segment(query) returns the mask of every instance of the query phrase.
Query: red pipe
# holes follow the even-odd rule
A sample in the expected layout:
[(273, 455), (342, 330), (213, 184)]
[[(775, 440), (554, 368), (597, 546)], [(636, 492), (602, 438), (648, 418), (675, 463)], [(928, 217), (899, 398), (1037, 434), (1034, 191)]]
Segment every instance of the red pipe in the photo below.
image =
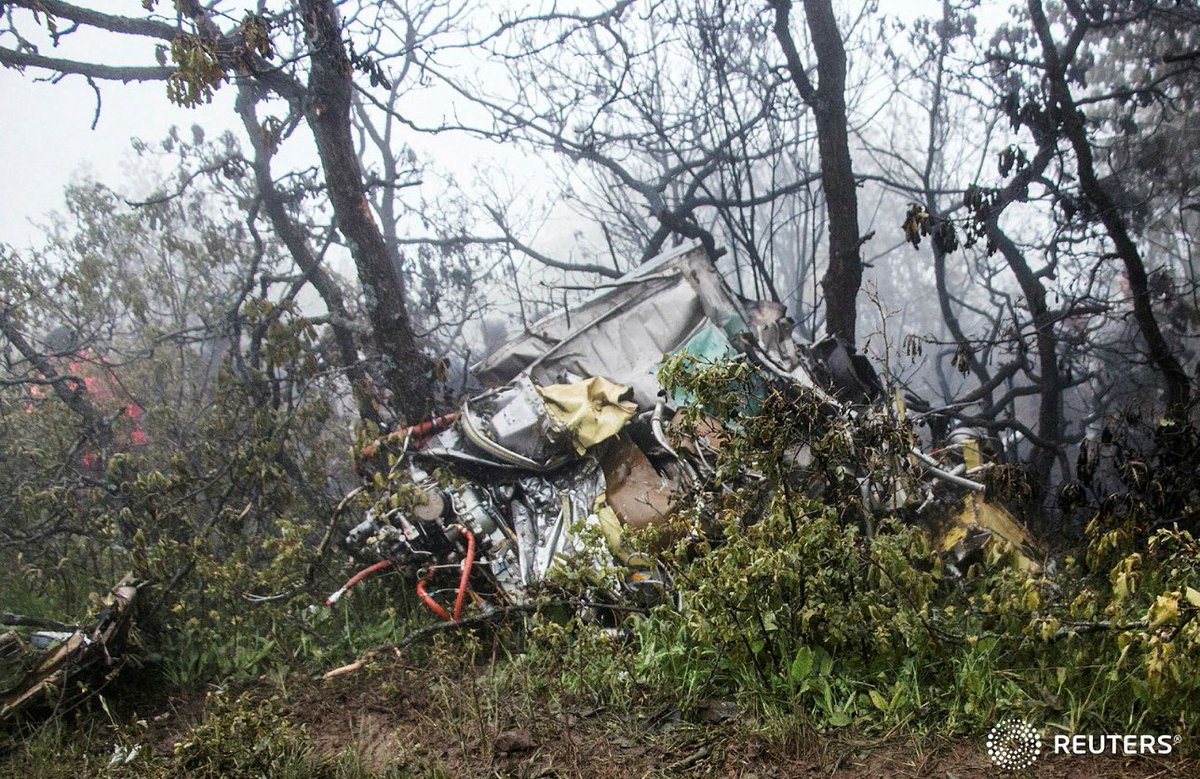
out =
[(349, 590), (368, 576), (380, 570), (382, 570), (392, 565), (391, 560), (383, 560), (372, 565), (360, 571), (353, 576), (337, 591), (327, 598), (325, 602), (326, 606), (331, 607)]
[(427, 581), (431, 580), (435, 570), (431, 567), (428, 571), (425, 577), (419, 580), (416, 587), (416, 591), (418, 595), (427, 606), (445, 621), (453, 621), (452, 616), (426, 592), (425, 587)]
[(469, 588), (469, 580), (475, 557), (475, 540), (472, 531), (462, 528), (467, 540), (467, 550), (461, 566), (462, 571), (452, 614), (448, 612), (426, 592), (425, 586), (428, 581), (432, 580), (435, 570), (431, 567), (423, 578), (418, 581), (416, 590), (418, 595), (427, 606), (445, 621), (456, 621), (460, 619), (465, 602), (466, 594)]
[(364, 457), (373, 457), (380, 444), (393, 441), (403, 441), (406, 437), (410, 437), (410, 446), (415, 449), (421, 447), (430, 436), (449, 427), (460, 417), (460, 411), (430, 419), (412, 426), (398, 429), (383, 437), (370, 442), (364, 446), (362, 453)]
[(469, 584), (470, 575), (473, 565), (475, 553), (475, 541), (473, 533), (464, 527), (463, 531), (467, 539), (467, 552), (462, 564), (462, 571), (457, 595), (454, 606), (453, 616), (456, 621), (460, 618)]
[(435, 433), (445, 429), (455, 422), (460, 416), (459, 411), (448, 414), (428, 420), (413, 426), (396, 431), (391, 435), (396, 439), (402, 439), (406, 436), (411, 436), (411, 445), (415, 448), (419, 448), (429, 436)]
[[(467, 551), (461, 566), (462, 571), (452, 616), (426, 592), (426, 584), (433, 578), (434, 570), (431, 566), (423, 578), (418, 581), (416, 591), (421, 600), (444, 621), (456, 621), (461, 618), (475, 556), (475, 540), (472, 531), (462, 528), (467, 540)], [(326, 606), (331, 607), (348, 591), (368, 576), (392, 565), (391, 560), (382, 560), (360, 571), (350, 578), (341, 588), (326, 599)]]

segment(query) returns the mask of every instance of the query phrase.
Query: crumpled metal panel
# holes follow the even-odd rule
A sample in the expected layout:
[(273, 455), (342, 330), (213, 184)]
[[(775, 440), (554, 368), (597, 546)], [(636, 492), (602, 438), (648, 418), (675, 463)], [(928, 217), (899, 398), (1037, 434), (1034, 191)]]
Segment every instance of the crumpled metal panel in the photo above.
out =
[[(520, 563), (522, 579), (527, 584), (542, 580), (559, 557), (587, 550), (587, 545), (577, 533), (578, 527), (595, 523), (593, 506), (597, 497), (605, 493), (604, 475), (595, 459), (585, 458), (574, 466), (551, 475), (522, 477), (518, 482), (519, 492), (511, 506), (514, 529), (520, 545)], [(596, 560), (596, 568), (602, 567), (603, 561)]]
[(815, 382), (792, 338), (792, 322), (781, 303), (743, 301), (729, 287), (702, 247), (694, 242), (658, 256), (569, 311), (542, 318), (526, 335), (514, 339), (471, 370), (484, 385), (497, 386), (508, 383), (524, 372), (538, 385), (565, 383), (597, 376), (632, 387), (639, 412), (653, 409), (660, 388), (654, 375), (663, 355), (675, 352), (704, 328), (717, 328), (737, 351), (751, 351), (776, 374), (811, 387)]
[(527, 371), (535, 384), (548, 385), (597, 376), (632, 387), (640, 411), (653, 408), (659, 387), (654, 373), (663, 355), (673, 351), (709, 321), (705, 310), (725, 309), (722, 319), (736, 312), (736, 302), (723, 293), (720, 300), (705, 301), (685, 272), (692, 260), (712, 268), (701, 247), (687, 246), (652, 259), (611, 289), (603, 290), (566, 313), (545, 317), (532, 326), (530, 334), (513, 340), (471, 370), (484, 385), (496, 386), (511, 382), (521, 371)]
[(547, 411), (538, 389), (523, 375), (505, 387), (489, 391), (464, 403), (459, 424), (466, 440), (476, 449), (500, 462), (535, 471), (550, 470), (573, 457), (573, 445)]

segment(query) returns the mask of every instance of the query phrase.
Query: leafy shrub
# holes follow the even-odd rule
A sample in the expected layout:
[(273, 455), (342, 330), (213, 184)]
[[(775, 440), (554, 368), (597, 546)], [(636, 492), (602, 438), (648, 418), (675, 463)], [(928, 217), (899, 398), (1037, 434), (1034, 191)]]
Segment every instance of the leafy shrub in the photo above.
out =
[(209, 709), (203, 721), (191, 729), (187, 736), (174, 746), (174, 768), (182, 775), (202, 777), (312, 777), (312, 750), (304, 727), (291, 723), (279, 704), (269, 699), (256, 700), (246, 692), (233, 699), (224, 691), (209, 695)]
[[(689, 708), (710, 697), (732, 698), (770, 722), (799, 721), (814, 727), (931, 727), (976, 733), (1004, 716), (1023, 716), (1067, 732), (1197, 732), (1197, 718), (1190, 703), (1200, 691), (1200, 631), (1194, 618), (1200, 610), (1200, 544), (1179, 526), (1145, 532), (1157, 522), (1142, 502), (1114, 515), (1112, 506), (1130, 504), (1126, 497), (1097, 508), (1082, 559), (1070, 557), (1040, 573), (1025, 573), (1002, 564), (999, 551), (965, 580), (947, 575), (922, 529), (877, 505), (872, 512), (855, 483), (874, 464), (897, 463), (908, 439), (905, 427), (878, 410), (843, 418), (821, 413), (819, 398), (758, 387), (757, 413), (729, 387), (748, 387), (745, 365), (701, 365), (685, 357), (668, 363), (663, 378), (697, 398), (689, 419), (715, 408), (736, 420), (725, 428), (713, 476), (680, 502), (673, 572), (686, 608), (662, 608), (637, 624), (634, 644), (614, 653), (593, 652), (586, 666), (562, 671), (597, 688), (602, 674), (628, 681), (609, 690), (657, 690)], [(803, 447), (812, 453), (808, 470), (799, 469), (795, 453)], [(900, 488), (910, 476), (902, 462), (891, 472)], [(746, 479), (748, 470), (766, 478)]]

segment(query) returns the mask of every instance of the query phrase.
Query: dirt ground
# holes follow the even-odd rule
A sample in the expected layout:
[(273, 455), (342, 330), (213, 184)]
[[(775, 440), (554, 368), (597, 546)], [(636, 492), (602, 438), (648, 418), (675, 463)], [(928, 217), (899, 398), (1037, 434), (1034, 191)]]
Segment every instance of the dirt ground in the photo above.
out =
[(407, 673), (402, 680), (348, 678), (328, 681), (319, 697), (297, 700), (293, 710), (306, 724), (320, 752), (331, 753), (354, 744), (365, 764), (381, 771), (400, 764), (419, 772), (435, 766), (449, 776), (548, 779), (552, 777), (734, 777), (760, 779), (795, 777), (935, 777), (939, 779), (1010, 776), (1080, 779), (1119, 777), (1200, 777), (1200, 762), (1190, 757), (1186, 745), (1170, 757), (1110, 757), (1046, 755), (1031, 768), (1020, 772), (1001, 771), (990, 762), (981, 741), (939, 738), (866, 740), (839, 733), (802, 740), (791, 746), (771, 745), (732, 719), (714, 724), (692, 724), (655, 716), (635, 724), (601, 709), (567, 703), (553, 711), (547, 708), (519, 722), (498, 723), (465, 711), (460, 721), (449, 723), (444, 701), (429, 702), (430, 690)]
[[(461, 679), (398, 663), (325, 681), (306, 677), (250, 684), (251, 695), (279, 700), (290, 723), (302, 727), (318, 759), (352, 756), (356, 776), (545, 779), (575, 777), (610, 779), (665, 777), (736, 777), (747, 779), (806, 777), (878, 777), (956, 779), (1007, 776), (1074, 779), (1200, 777), (1200, 764), (1185, 743), (1170, 757), (1085, 757), (1044, 755), (1033, 767), (1014, 773), (992, 766), (980, 740), (921, 737), (866, 738), (844, 730), (803, 737), (766, 739), (730, 707), (714, 705), (713, 710), (685, 717), (675, 711), (642, 713), (635, 717), (562, 696), (523, 700), (510, 711), (497, 697), (490, 706), (476, 705), (470, 686), (479, 679)], [(174, 746), (205, 713), (204, 693), (154, 701), (130, 697), (113, 713), (117, 719), (138, 720), (143, 763), (168, 765)], [(101, 731), (93, 735), (91, 766), (102, 762), (113, 741)], [(0, 754), (0, 776), (13, 768)], [(83, 770), (70, 776), (107, 775)]]

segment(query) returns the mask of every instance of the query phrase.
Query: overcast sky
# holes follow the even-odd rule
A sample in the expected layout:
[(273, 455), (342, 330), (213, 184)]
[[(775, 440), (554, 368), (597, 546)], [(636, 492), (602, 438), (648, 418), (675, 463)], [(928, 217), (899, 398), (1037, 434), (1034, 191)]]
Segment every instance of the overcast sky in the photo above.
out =
[(164, 84), (101, 84), (102, 108), (96, 130), (89, 129), (96, 111), (96, 95), (82, 78), (70, 77), (57, 84), (34, 81), (39, 74), (31, 69), (23, 74), (0, 67), (0, 126), (0, 155), (5, 175), (0, 177), (0, 242), (24, 247), (38, 232), (31, 222), (40, 222), (48, 210), (61, 208), (63, 187), (78, 173), (89, 173), (119, 188), (129, 181), (124, 172), (135, 160), (129, 139), (135, 135), (151, 142), (163, 138), (171, 124), (186, 126), (198, 122), (210, 130), (228, 126), (232, 119), (232, 89), (221, 90), (211, 106), (182, 110), (167, 101)]
[[(0, 66), (0, 145), (4, 174), (0, 179), (0, 242), (22, 247), (37, 242), (38, 226), (52, 209), (61, 209), (63, 188), (77, 175), (91, 175), (120, 191), (134, 185), (131, 168), (137, 164), (129, 139), (135, 136), (152, 143), (163, 138), (172, 125), (186, 127), (199, 122), (211, 136), (225, 129), (241, 130), (233, 110), (234, 91), (229, 85), (218, 91), (212, 105), (187, 110), (169, 103), (162, 83), (132, 84), (100, 83), (103, 101), (96, 129), (90, 129), (96, 109), (96, 95), (81, 77), (69, 77), (57, 84), (35, 81), (46, 73), (30, 69), (23, 74)], [(469, 176), (477, 158), (489, 157), (497, 164), (495, 148), (464, 153), (475, 144), (465, 143), (461, 136), (435, 139), (427, 136), (407, 139), (426, 155), (438, 158), (438, 164), (461, 178)], [(115, 35), (80, 39), (89, 55), (111, 63), (149, 64), (153, 61), (152, 46), (122, 46)], [(922, 13), (937, 14), (940, 4), (932, 0), (883, 0), (880, 7), (909, 19)], [(571, 232), (567, 225), (546, 225), (551, 234)]]

